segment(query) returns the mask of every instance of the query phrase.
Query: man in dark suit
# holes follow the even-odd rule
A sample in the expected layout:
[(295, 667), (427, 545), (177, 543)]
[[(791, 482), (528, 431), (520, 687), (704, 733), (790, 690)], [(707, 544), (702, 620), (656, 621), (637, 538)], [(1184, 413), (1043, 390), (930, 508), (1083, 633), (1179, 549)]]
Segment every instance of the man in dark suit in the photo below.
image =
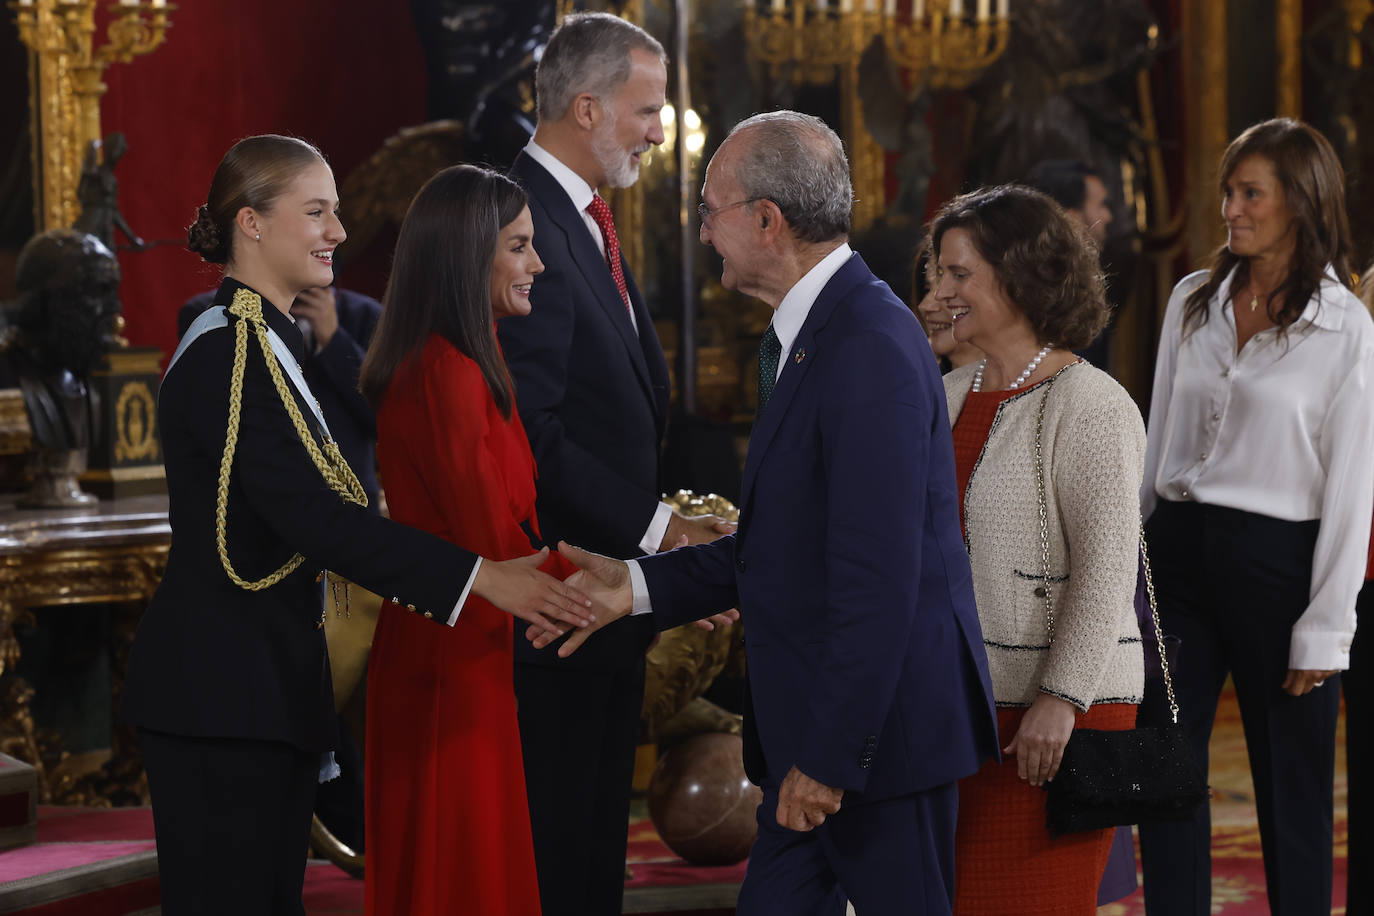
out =
[[(358, 376), (361, 363), (381, 315), (381, 303), (365, 295), (335, 286), (310, 289), (299, 294), (291, 310), (304, 341), (303, 371), (307, 382), (318, 398), (338, 445), (369, 496), (369, 506), (377, 510), (379, 490), (376, 471), (376, 417), (358, 389)], [(178, 337), (183, 336), (194, 320), (212, 304), (217, 291), (211, 290), (191, 298), (178, 310)]]
[[(746, 633), (748, 684), (744, 737), (746, 771), (764, 790), (758, 830), (737, 909), (742, 916), (840, 916), (847, 896), (861, 914), (949, 914), (953, 899), (956, 782), (998, 752), (992, 693), (959, 518), (953, 453), (944, 392), (933, 356), (912, 313), (847, 245), (853, 194), (841, 141), (822, 121), (792, 111), (750, 117), (735, 128), (710, 163), (703, 191), (701, 238), (724, 258), (723, 284), (766, 301), (776, 311), (760, 348), (760, 402), (745, 467), (739, 532), (714, 542), (624, 564), (567, 547), (566, 554), (615, 589), (606, 602), (618, 613), (647, 614), (660, 629), (737, 605)], [(573, 634), (559, 652), (572, 653), (587, 635)]]
[[(686, 520), (660, 501), (659, 452), (669, 405), (669, 371), (646, 304), (621, 253), (609, 207), (595, 190), (600, 184), (627, 188), (638, 178), (639, 156), (664, 140), (660, 119), (666, 82), (663, 48), (652, 36), (613, 15), (585, 14), (568, 17), (550, 39), (536, 73), (539, 124), (534, 137), (514, 163), (511, 174), (528, 191), (537, 249), (546, 267), (531, 291), (532, 314), (499, 324), (500, 340), (516, 386), (518, 407), (537, 464), (537, 511), (542, 535), (551, 542), (564, 538), (618, 558), (641, 556), (686, 537), (692, 544), (718, 536), (717, 519)], [(627, 620), (616, 624), (575, 660), (567, 661), (517, 640), (515, 675), (529, 804), (545, 916), (607, 916), (621, 912), (630, 788), (643, 689), (644, 653), (654, 634), (649, 621)]]

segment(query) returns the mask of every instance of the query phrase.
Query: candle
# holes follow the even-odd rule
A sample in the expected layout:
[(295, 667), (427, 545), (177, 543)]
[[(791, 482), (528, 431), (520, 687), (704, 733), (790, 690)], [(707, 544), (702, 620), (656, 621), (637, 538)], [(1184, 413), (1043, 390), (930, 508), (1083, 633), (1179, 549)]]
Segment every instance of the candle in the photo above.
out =
[(153, 8), (161, 8), (166, 6), (166, 0), (151, 0), (151, 4)]
[(119, 0), (119, 5), (126, 7), (137, 7), (139, 3), (139, 0)]
[(950, 0), (949, 9), (949, 15), (951, 19), (957, 19), (962, 17), (963, 13), (963, 0)]
[(18, 7), (27, 7), (33, 5), (33, 0), (18, 0)]
[(1010, 0), (998, 0), (997, 10), (997, 14), (1000, 19), (1006, 19), (1009, 15), (1009, 4)]
[(977, 0), (977, 10), (976, 17), (978, 22), (987, 22), (990, 12), (990, 0)]
[(896, 17), (896, 0), (885, 0), (884, 5), (884, 15), (890, 19)]
[(871, 14), (877, 11), (877, 0), (865, 0), (865, 12)]
[(785, 0), (772, 0), (771, 9), (775, 12), (782, 12), (784, 9)]
[(920, 23), (925, 18), (925, 0), (915, 0), (913, 11), (913, 21)]
[(839, 0), (839, 11), (841, 15), (851, 13), (853, 0)]
[(827, 0), (817, 0), (816, 4), (817, 12), (822, 13), (827, 12), (829, 4)]

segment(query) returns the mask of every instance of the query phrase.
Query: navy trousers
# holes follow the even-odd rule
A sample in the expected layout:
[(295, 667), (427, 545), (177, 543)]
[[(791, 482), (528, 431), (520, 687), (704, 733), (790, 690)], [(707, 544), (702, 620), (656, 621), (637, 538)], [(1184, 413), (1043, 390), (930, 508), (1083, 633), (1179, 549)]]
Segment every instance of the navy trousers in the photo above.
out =
[(152, 801), (161, 888), (161, 912), (166, 916), (305, 916), (301, 897), (321, 755), (275, 742), (176, 736), (140, 729), (139, 738)]
[(646, 669), (642, 656), (623, 669), (612, 671), (557, 668), (515, 663), (514, 678), (532, 834), (543, 916), (615, 916), (622, 912), (631, 788)]
[(829, 816), (821, 826), (809, 832), (794, 832), (777, 824), (778, 787), (764, 787), (764, 799), (758, 810), (759, 834), (752, 848), (737, 906), (738, 916), (843, 916), (847, 898), (863, 916), (949, 916), (954, 894), (954, 850), (958, 787), (952, 783), (934, 789), (870, 803), (845, 804), (837, 814)]
[[(1338, 676), (1303, 697), (1291, 697), (1280, 688), (1288, 672), (1291, 629), (1308, 604), (1313, 550), (1319, 522), (1289, 522), (1228, 508), (1162, 501), (1146, 525), (1163, 630), (1182, 639), (1174, 675), (1181, 720), (1199, 762), (1205, 764), (1219, 696), (1228, 673), (1233, 679), (1240, 709), (1254, 787), (1270, 910), (1276, 916), (1328, 916), (1331, 907), (1334, 756), (1340, 689)], [(1210, 811), (1204, 804), (1190, 822), (1140, 826), (1146, 912), (1152, 916), (1205, 916), (1211, 912)], [(1161, 721), (1163, 699), (1147, 692), (1141, 721)]]

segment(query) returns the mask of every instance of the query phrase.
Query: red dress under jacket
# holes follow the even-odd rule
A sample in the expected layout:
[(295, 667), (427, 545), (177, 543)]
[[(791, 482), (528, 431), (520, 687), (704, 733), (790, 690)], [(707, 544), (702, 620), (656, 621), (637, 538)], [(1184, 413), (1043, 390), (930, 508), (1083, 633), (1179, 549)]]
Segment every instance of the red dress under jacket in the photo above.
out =
[[(392, 604), (383, 605), (370, 656), (366, 761), (366, 913), (378, 916), (463, 913), (540, 914), (513, 686), (512, 617), (471, 594), (452, 629)], [(378, 416), (380, 469), (391, 516), (491, 559), (511, 559), (534, 552), (520, 523), (535, 527), (535, 466), (518, 413), (506, 419), (499, 412), (478, 366), (443, 338), (431, 336), (418, 359), (412, 359), (394, 376)], [(576, 570), (554, 553), (543, 569), (561, 579)]]

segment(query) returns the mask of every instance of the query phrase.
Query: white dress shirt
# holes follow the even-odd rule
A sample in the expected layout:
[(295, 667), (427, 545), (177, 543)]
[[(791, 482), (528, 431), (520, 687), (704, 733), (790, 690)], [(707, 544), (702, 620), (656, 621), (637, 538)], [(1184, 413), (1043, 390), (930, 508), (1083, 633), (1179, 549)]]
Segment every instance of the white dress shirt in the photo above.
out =
[[(579, 213), (598, 249), (605, 259), (605, 244), (600, 228), (587, 210), (592, 201), (595, 191), (584, 179), (531, 138), (523, 152), (544, 168), (567, 194), (575, 210)], [(672, 505), (660, 502), (638, 546), (646, 555), (657, 552), (667, 531), (672, 515)], [(632, 307), (627, 310), (637, 335), (640, 330)], [(538, 250), (538, 239), (535, 239), (535, 249)]]
[[(781, 375), (799, 332), (821, 292), (834, 275), (849, 259), (853, 252), (848, 243), (843, 243), (823, 258), (789, 289), (776, 309), (771, 324), (781, 344), (780, 357), (775, 381)], [(632, 616), (652, 611), (646, 582), (637, 562), (632, 560), (628, 562), (634, 596)]]
[(1309, 605), (1294, 627), (1290, 648), (1290, 668), (1319, 670), (1346, 669), (1356, 621), (1354, 608), (1366, 565), (1374, 491), (1374, 322), (1360, 301), (1337, 280), (1329, 267), (1326, 279), (1283, 340), (1273, 328), (1256, 333), (1239, 352), (1228, 276), (1208, 305), (1208, 321), (1183, 336), (1184, 301), (1207, 278), (1204, 270), (1186, 277), (1172, 292), (1162, 329), (1149, 422), (1141, 511), (1148, 517), (1159, 498), (1223, 506), (1290, 521), (1322, 520), (1314, 551)]

